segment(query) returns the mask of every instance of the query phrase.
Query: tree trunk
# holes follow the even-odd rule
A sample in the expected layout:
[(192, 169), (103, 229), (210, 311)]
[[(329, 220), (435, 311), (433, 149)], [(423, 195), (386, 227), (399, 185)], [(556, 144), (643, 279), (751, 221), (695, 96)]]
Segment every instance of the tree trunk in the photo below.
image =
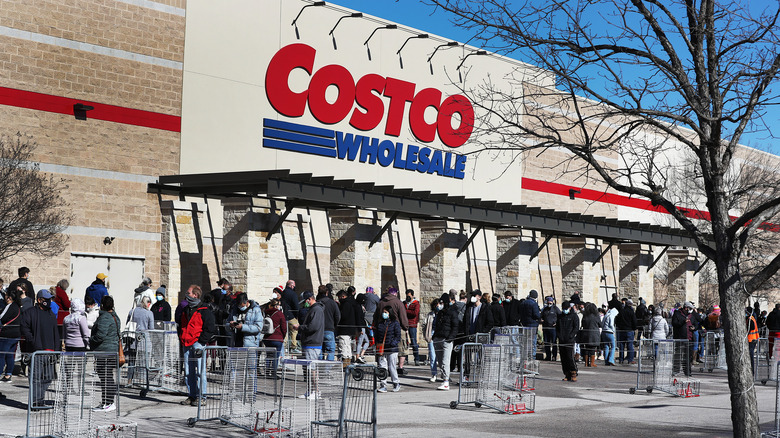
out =
[(749, 348), (747, 341), (747, 329), (745, 321), (745, 302), (746, 298), (738, 272), (737, 257), (732, 254), (719, 254), (718, 270), (719, 290), (722, 313), (722, 324), (725, 336), (726, 359), (728, 370), (728, 380), (731, 396), (732, 420), (734, 437), (760, 437), (760, 433), (756, 394), (755, 393)]

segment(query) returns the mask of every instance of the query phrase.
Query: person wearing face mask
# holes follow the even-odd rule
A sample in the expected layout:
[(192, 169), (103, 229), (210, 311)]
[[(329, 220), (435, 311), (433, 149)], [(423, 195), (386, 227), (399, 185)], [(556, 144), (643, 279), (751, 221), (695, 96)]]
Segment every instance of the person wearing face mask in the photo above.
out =
[(461, 322), (461, 332), (469, 336), (469, 340), (473, 343), (474, 336), (478, 333), (490, 333), (494, 323), (492, 313), (486, 304), (482, 302), (480, 290), (474, 290), (470, 298), (468, 306), (465, 313), (464, 318)]
[(439, 299), (433, 299), (430, 304), (431, 311), (425, 316), (421, 323), (421, 333), (428, 346), (428, 358), (431, 374), (430, 382), (435, 382), (437, 374), (435, 354), (435, 350), (432, 339), (436, 313), (443, 308)]
[(228, 321), (229, 328), (234, 337), (234, 341), (233, 345), (237, 347), (260, 347), (263, 339), (262, 329), (264, 316), (261, 307), (254, 301), (249, 299), (246, 293), (239, 293), (236, 299), (237, 305), (232, 308)]
[[(53, 297), (48, 290), (42, 289), (37, 293), (35, 305), (22, 313), (20, 325), (21, 336), (25, 340), (22, 346), (22, 351), (29, 353), (42, 350), (51, 351), (60, 351), (60, 336), (56, 321), (56, 316), (51, 312), (50, 303)], [(38, 410), (49, 407), (43, 403), (46, 392), (54, 377), (53, 367), (45, 366), (33, 366), (34, 373), (30, 378), (31, 392), (30, 409)]]
[(184, 349), (183, 358), (185, 366), (185, 382), (188, 389), (188, 398), (179, 403), (183, 405), (197, 406), (202, 392), (206, 393), (206, 361), (203, 351), (205, 347), (213, 338), (217, 332), (214, 314), (201, 300), (202, 290), (198, 285), (189, 285), (185, 297), (186, 304), (181, 313), (181, 329), (180, 340)]
[(10, 382), (14, 367), (14, 361), (17, 344), (21, 336), (20, 327), (21, 311), (20, 302), (21, 304), (20, 296), (16, 289), (6, 291), (4, 301), (5, 306), (0, 314), (0, 375), (3, 375), (1, 382)]
[(440, 298), (437, 308), (437, 312), (434, 321), (434, 326), (432, 338), (435, 351), (435, 358), (443, 384), (436, 389), (440, 390), (449, 390), (449, 378), (451, 370), (450, 364), (452, 356), (454, 341), (458, 335), (459, 319), (454, 295), (448, 294), (443, 294)]
[[(531, 290), (528, 296), (520, 305), (520, 322), (523, 327), (532, 328), (535, 334), (538, 328), (541, 317), (541, 312), (537, 303), (538, 293), (536, 290)], [(536, 342), (533, 342), (532, 359), (536, 359)]]
[(558, 319), (556, 328), (558, 336), (562, 370), (565, 376), (563, 380), (577, 382), (577, 366), (574, 360), (574, 346), (580, 326), (579, 318), (572, 308), (571, 302), (565, 300), (562, 304), (562, 313)]
[(494, 323), (494, 327), (502, 327), (506, 326), (506, 319), (505, 314), (503, 308), (501, 304), (501, 296), (498, 294), (492, 294), (490, 308), (493, 317)]
[(509, 326), (520, 326), (520, 302), (513, 297), (513, 293), (507, 289), (504, 294), (504, 298), (503, 307), (505, 315), (506, 325)]
[(541, 313), (543, 337), (544, 343), (545, 361), (556, 361), (558, 353), (556, 327), (558, 318), (562, 312), (555, 304), (552, 296), (545, 297), (545, 306)]
[(90, 297), (86, 297), (84, 301), (85, 307), (85, 314), (87, 321), (87, 326), (91, 331), (99, 315), (99, 309), (96, 302)]
[[(393, 309), (391, 306), (384, 306), (380, 314), (381, 319), (376, 327), (375, 331), (377, 342), (377, 348), (382, 352), (379, 356), (379, 367), (387, 369), (393, 385), (393, 392), (398, 392), (401, 387), (397, 371), (398, 353), (398, 346), (401, 341), (402, 334), (400, 325)], [(387, 393), (387, 377), (380, 382), (380, 387), (377, 391), (383, 393)]]
[(155, 301), (152, 306), (151, 310), (153, 314), (155, 322), (161, 321), (162, 322), (167, 322), (171, 321), (171, 307), (165, 298), (166, 298), (166, 288), (161, 286), (156, 290), (155, 295)]

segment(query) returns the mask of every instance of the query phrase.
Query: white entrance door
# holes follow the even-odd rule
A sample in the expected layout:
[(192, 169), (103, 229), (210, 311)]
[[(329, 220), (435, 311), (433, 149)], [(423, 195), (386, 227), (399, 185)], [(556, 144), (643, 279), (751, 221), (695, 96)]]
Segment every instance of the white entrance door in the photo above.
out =
[(144, 271), (144, 260), (139, 258), (103, 255), (83, 254), (71, 254), (71, 282), (72, 296), (83, 299), (87, 288), (95, 279), (97, 274), (101, 272), (108, 276), (107, 287), (110, 295), (114, 298), (117, 315), (123, 324), (133, 304), (134, 290), (140, 285)]

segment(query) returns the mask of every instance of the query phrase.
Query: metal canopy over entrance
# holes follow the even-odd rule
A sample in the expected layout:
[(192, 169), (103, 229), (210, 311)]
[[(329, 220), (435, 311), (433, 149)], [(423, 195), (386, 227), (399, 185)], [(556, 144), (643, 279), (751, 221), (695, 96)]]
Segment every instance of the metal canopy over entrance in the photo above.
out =
[(539, 231), (550, 235), (600, 238), (612, 242), (632, 242), (663, 246), (696, 247), (696, 243), (685, 230), (642, 223), (493, 201), (398, 188), (391, 186), (337, 179), (333, 177), (316, 177), (311, 174), (294, 174), (284, 170), (160, 176), (158, 183), (149, 183), (148, 192), (180, 196), (239, 197), (265, 197), (290, 203), (297, 207), (320, 209), (347, 208), (372, 209), (411, 219), (446, 219), (491, 228), (520, 228)]

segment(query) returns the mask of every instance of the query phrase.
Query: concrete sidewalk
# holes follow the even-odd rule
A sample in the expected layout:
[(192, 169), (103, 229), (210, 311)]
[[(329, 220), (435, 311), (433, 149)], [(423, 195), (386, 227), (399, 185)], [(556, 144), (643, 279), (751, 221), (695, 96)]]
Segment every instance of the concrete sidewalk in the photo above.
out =
[[(430, 375), (427, 367), (407, 367), (411, 376), (401, 378), (402, 390), (397, 393), (378, 394), (379, 437), (470, 437), (568, 437), (625, 435), (633, 437), (684, 436), (731, 437), (730, 403), (725, 371), (717, 370), (713, 373), (695, 373), (693, 377), (701, 380), (701, 396), (696, 398), (680, 398), (656, 391), (651, 394), (642, 391), (629, 395), (629, 388), (636, 385), (636, 366), (603, 367), (600, 360), (598, 369), (581, 367), (577, 383), (561, 381), (562, 374), (559, 362), (542, 362), (536, 384), (536, 413), (520, 415), (506, 415), (487, 408), (463, 404), (452, 410), (449, 402), (457, 399), (458, 387), (452, 384), (450, 391), (436, 391), (437, 385), (428, 381)], [(195, 416), (197, 408), (178, 405), (184, 396), (150, 392), (146, 398), (140, 398), (137, 390), (122, 390), (120, 422), (136, 422), (139, 426), (139, 437), (168, 437), (180, 435), (189, 437), (248, 436), (245, 432), (233, 427), (220, 425), (219, 421), (199, 422), (192, 428), (187, 426), (187, 418)], [(1, 433), (24, 433), (26, 418), (27, 381), (16, 376), (12, 383), (0, 383), (0, 390), (8, 397), (0, 402)], [(764, 386), (759, 383), (756, 387), (763, 432), (773, 428), (775, 404), (775, 383)]]

